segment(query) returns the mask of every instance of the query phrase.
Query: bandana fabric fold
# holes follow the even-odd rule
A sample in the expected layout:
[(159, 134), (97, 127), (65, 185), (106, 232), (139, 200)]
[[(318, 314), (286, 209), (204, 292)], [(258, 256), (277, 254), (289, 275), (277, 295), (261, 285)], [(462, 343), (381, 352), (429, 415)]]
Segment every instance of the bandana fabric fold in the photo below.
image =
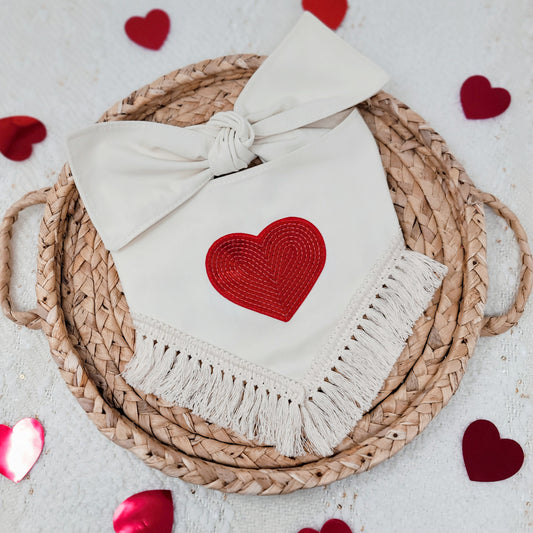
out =
[[(432, 258), (407, 250), (391, 200), (376, 143), (355, 106), (377, 92), (388, 79), (385, 73), (310, 14), (306, 12), (277, 48), (250, 78), (230, 111), (217, 112), (204, 124), (181, 128), (166, 124), (121, 121), (97, 124), (71, 136), (68, 143), (72, 173), (81, 198), (103, 242), (112, 253), (136, 330), (135, 353), (123, 376), (136, 388), (192, 410), (195, 414), (295, 457), (308, 451), (327, 456), (369, 408), (401, 352), (416, 320), (422, 315), (447, 270)], [(248, 167), (257, 156), (264, 164)]]
[[(71, 136), (68, 141), (69, 159), (78, 189), (107, 248), (112, 251), (119, 249), (186, 201), (214, 177), (245, 169), (256, 156), (265, 162), (275, 159), (304, 145), (321, 136), (326, 129), (312, 124), (359, 103), (376, 93), (388, 79), (382, 70), (337, 37), (310, 14), (305, 13), (283, 42), (252, 77), (239, 96), (232, 111), (216, 113), (206, 124), (182, 128), (152, 123), (133, 121), (99, 123)], [(313, 70), (293, 72), (300, 65), (305, 65), (312, 56), (316, 58)], [(335, 55), (321, 59), (328, 46), (334, 46)], [(97, 193), (103, 186), (109, 193), (103, 197)], [(134, 184), (136, 194), (123, 194)], [(106, 216), (111, 211), (115, 214), (112, 221)]]

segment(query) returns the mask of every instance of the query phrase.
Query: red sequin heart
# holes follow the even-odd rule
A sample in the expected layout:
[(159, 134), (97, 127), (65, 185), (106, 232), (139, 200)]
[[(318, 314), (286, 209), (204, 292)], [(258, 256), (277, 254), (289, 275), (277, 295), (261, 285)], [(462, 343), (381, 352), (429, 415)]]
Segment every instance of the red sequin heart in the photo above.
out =
[(30, 157), (32, 150), (32, 144), (40, 142), (44, 140), (46, 136), (46, 129), (43, 123), (33, 117), (27, 116), (12, 116), (0, 119), (0, 152), (6, 157), (14, 161), (22, 161)]
[(146, 48), (154, 50), (160, 49), (164, 43), (170, 30), (170, 19), (167, 13), (160, 9), (154, 9), (148, 13), (145, 17), (134, 16), (127, 20), (125, 24), (125, 29), (126, 33), (131, 40), (137, 44)]
[(150, 490), (135, 494), (125, 500), (117, 507), (113, 516), (113, 526), (116, 533), (172, 533), (174, 518), (174, 510), (171, 491), (167, 490)]
[(285, 322), (289, 321), (308, 295), (323, 269), (326, 257), (326, 247), (322, 236), (318, 229), (307, 220), (295, 217), (287, 217), (274, 222), (268, 226), (257, 236), (244, 233), (236, 233), (225, 235), (212, 244), (206, 256), (206, 266), (207, 274), (214, 288), (223, 296), (235, 304)]
[(520, 470), (524, 460), (524, 454), (522, 448), (516, 441), (509, 439), (501, 439), (498, 430), (494, 424), (487, 420), (477, 420), (468, 426), (463, 436), (462, 447), (464, 462), (470, 481), (491, 482), (503, 480), (512, 476)]
[(338, 28), (342, 22), (346, 14), (348, 8), (348, 4), (347, 0), (302, 0), (302, 5), (303, 9), (310, 12), (322, 21), (325, 25), (334, 30)]
[(477, 75), (469, 77), (463, 84), (460, 93), (461, 102), (465, 116), (469, 119), (485, 119), (497, 116), (504, 112), (509, 107), (511, 100), (511, 95), (506, 89), (500, 88), (493, 88), (487, 78), (483, 76)]
[(0, 473), (9, 479), (17, 483), (22, 480), (35, 464), (41, 453), (44, 445), (44, 428), (38, 420), (31, 418), (26, 418), (19, 421), (11, 428), (6, 425), (0, 425)]
[[(337, 519), (330, 519), (321, 527), (320, 533), (348, 533), (352, 533), (352, 531), (349, 527), (344, 521)], [(310, 528), (304, 528), (298, 533), (319, 533), (319, 532), (314, 529)]]

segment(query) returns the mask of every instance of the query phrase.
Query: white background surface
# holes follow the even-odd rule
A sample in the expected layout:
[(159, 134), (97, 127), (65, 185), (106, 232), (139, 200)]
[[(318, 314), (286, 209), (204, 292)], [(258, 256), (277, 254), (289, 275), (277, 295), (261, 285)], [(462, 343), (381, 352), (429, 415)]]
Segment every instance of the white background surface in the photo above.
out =
[[(176, 532), (296, 533), (304, 526), (319, 528), (332, 515), (345, 519), (355, 533), (423, 532), (496, 533), (533, 531), (533, 364), (533, 305), (513, 332), (480, 341), (456, 396), (420, 437), (388, 461), (369, 472), (323, 488), (275, 498), (226, 496), (161, 475), (112, 443), (97, 431), (66, 387), (52, 361), (43, 334), (17, 327), (0, 317), (0, 422), (11, 425), (25, 416), (38, 416), (47, 431), (43, 455), (27, 478), (17, 485), (0, 478), (0, 532), (112, 532), (112, 512), (123, 499), (140, 490), (172, 488), (176, 512)], [(298, 0), (217, 1), (199, 0), (30, 1), (1, 0), (0, 9), (0, 117), (27, 113), (45, 122), (49, 137), (35, 148), (31, 160), (17, 164), (0, 156), (0, 212), (26, 192), (53, 183), (66, 157), (64, 138), (71, 132), (95, 121), (106, 108), (138, 87), (175, 68), (210, 57), (239, 52), (269, 53), (302, 12)], [(532, 49), (533, 8), (528, 0), (353, 1), (338, 33), (390, 73), (392, 80), (385, 89), (409, 104), (438, 130), (478, 186), (495, 194), (518, 213), (529, 235), (533, 236), (532, 151), (532, 59), (526, 53)], [(466, 476), (459, 447), (464, 428), (478, 417), (493, 420), (503, 436), (516, 439), (527, 453), (523, 469), (511, 479), (496, 483), (472, 483)], [(509, 304), (516, 277), (516, 250), (504, 225), (491, 216), (489, 222), (490, 311), (501, 311)], [(465, 78), (482, 73), (495, 85), (506, 87), (512, 94), (512, 106), (500, 117), (484, 121), (465, 121), (459, 102), (459, 89)], [(14, 294), (20, 308), (34, 306), (35, 259), (39, 209), (34, 207), (22, 216), (16, 230)], [(157, 7), (166, 9), (172, 20), (171, 34), (159, 53), (132, 44), (122, 31), (125, 19)]]

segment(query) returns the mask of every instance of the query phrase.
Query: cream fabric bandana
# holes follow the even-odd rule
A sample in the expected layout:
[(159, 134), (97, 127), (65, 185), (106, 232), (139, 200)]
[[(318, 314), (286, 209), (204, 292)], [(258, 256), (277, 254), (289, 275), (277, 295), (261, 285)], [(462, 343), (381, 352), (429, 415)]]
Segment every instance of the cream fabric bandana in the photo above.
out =
[[(148, 122), (119, 122), (96, 124), (72, 136), (69, 141), (70, 163), (77, 188), (96, 229), (113, 256), (136, 328), (136, 350), (123, 376), (133, 386), (189, 409), (203, 418), (277, 448), (283, 455), (296, 456), (308, 451), (326, 456), (347, 435), (378, 393), (418, 319), (445, 275), (446, 267), (427, 257), (406, 249), (387, 186), (377, 146), (355, 105), (376, 93), (388, 79), (383, 71), (348, 45), (313, 16), (306, 12), (289, 34), (249, 80), (231, 111), (217, 113), (205, 124), (184, 128)], [(264, 164), (246, 168), (257, 155)]]

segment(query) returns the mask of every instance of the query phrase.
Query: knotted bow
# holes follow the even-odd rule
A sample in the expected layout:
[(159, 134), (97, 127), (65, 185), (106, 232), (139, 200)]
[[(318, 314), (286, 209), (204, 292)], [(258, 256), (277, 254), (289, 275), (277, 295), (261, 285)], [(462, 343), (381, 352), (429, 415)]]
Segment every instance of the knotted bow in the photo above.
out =
[(345, 42), (310, 13), (305, 12), (290, 33), (252, 76), (234, 104), (234, 110), (215, 113), (207, 123), (183, 128), (170, 125), (139, 121), (121, 121), (95, 124), (71, 136), (68, 143), (70, 164), (79, 193), (106, 247), (111, 251), (120, 249), (189, 199), (206, 185), (212, 178), (245, 169), (257, 156), (265, 163), (293, 151), (335, 127), (343, 117), (342, 112), (375, 94), (387, 80), (387, 74)]
[(237, 171), (247, 167), (248, 165), (256, 156), (250, 149), (253, 144), (255, 136), (253, 128), (246, 118), (234, 111), (228, 111), (217, 113), (210, 118), (206, 126), (206, 133), (209, 134), (208, 128), (213, 128), (214, 140), (208, 154), (208, 164), (214, 175), (218, 176)]

